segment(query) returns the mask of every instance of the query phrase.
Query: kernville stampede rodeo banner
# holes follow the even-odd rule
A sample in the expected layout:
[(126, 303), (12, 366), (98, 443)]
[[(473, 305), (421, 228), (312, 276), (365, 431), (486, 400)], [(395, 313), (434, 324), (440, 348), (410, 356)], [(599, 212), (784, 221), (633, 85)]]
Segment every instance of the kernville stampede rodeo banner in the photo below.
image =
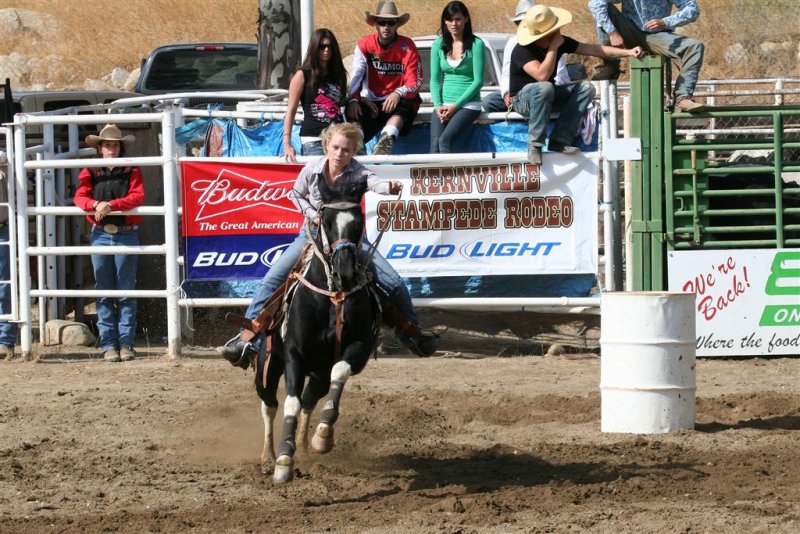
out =
[[(378, 165), (369, 167), (382, 178), (400, 180), (405, 184), (401, 197), (369, 194), (365, 198), (368, 237), (375, 242), (381, 229), (385, 229), (379, 249), (403, 277), (520, 274), (593, 274), (597, 272), (597, 160), (591, 155), (564, 156), (547, 154), (542, 168), (512, 159), (500, 159), (457, 165)], [(287, 195), (301, 169), (301, 165), (236, 163), (229, 160), (182, 160), (184, 254), (187, 279), (260, 278), (299, 231), (303, 222)]]
[(800, 249), (737, 249), (733, 250), (678, 251), (668, 253), (669, 290), (696, 293), (696, 354), (702, 356), (764, 355), (800, 355)]

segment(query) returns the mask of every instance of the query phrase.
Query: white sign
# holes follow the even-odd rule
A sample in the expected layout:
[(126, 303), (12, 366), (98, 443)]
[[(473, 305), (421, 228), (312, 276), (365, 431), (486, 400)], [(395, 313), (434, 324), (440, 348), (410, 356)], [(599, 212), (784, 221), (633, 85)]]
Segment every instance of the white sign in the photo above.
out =
[(669, 290), (696, 293), (696, 310), (697, 356), (767, 355), (800, 355), (800, 249), (739, 249), (735, 250), (677, 251), (668, 253), (668, 268)]
[(563, 274), (596, 273), (598, 264), (597, 221), (597, 154), (566, 156), (559, 154), (545, 154), (543, 166), (539, 166), (511, 159), (495, 159), (463, 165), (443, 163), (420, 165), (383, 165), (374, 168), (382, 178), (405, 181), (405, 186), (400, 200), (373, 194), (366, 195), (367, 235), (375, 243), (381, 227), (386, 229), (379, 246), (380, 252), (403, 277), (532, 274)]

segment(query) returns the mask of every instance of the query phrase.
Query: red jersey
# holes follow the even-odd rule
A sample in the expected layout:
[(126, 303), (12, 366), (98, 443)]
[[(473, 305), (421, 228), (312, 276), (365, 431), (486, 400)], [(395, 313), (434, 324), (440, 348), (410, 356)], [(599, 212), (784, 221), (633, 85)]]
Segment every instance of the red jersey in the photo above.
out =
[(352, 66), (352, 74), (349, 97), (357, 99), (359, 95), (372, 100), (381, 101), (387, 98), (392, 92), (396, 92), (402, 97), (409, 99), (416, 98), (422, 83), (422, 73), (419, 54), (413, 40), (400, 35), (385, 49), (379, 43), (378, 34), (374, 33), (360, 39), (355, 48)]

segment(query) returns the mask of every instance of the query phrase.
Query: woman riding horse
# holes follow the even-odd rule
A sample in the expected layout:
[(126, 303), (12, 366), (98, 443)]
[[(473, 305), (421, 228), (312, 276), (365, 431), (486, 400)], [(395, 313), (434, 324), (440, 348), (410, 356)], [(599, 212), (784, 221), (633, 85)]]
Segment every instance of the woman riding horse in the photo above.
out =
[[(309, 220), (313, 220), (321, 205), (318, 180), (327, 180), (330, 185), (338, 181), (355, 182), (366, 182), (368, 189), (378, 194), (398, 194), (402, 188), (402, 182), (379, 179), (377, 175), (354, 159), (354, 155), (363, 147), (363, 137), (360, 129), (352, 123), (340, 123), (329, 126), (321, 133), (322, 143), (326, 156), (308, 163), (301, 171), (289, 196), (297, 208)], [(411, 351), (420, 356), (429, 356), (435, 352), (439, 341), (439, 335), (421, 329), (408, 291), (401, 277), (379, 252), (375, 252), (368, 266), (379, 290), (399, 313), (395, 313), (395, 334)], [(254, 319), (264, 308), (268, 300), (285, 281), (301, 254), (308, 240), (304, 227), (295, 240), (281, 255), (262, 280), (245, 315), (248, 319)], [(223, 356), (236, 366), (247, 369), (258, 350), (262, 336), (255, 337), (253, 342), (247, 342), (238, 336), (226, 344), (222, 351)], [(366, 256), (371, 246), (365, 237), (362, 241), (362, 249)], [(270, 319), (259, 316), (261, 324), (269, 324)], [(385, 319), (393, 314), (384, 313)]]

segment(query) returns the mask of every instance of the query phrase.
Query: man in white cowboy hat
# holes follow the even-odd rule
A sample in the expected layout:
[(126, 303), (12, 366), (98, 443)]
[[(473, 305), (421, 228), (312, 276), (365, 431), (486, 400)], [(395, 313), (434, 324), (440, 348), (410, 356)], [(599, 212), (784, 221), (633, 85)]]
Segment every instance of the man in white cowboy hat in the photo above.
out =
[[(142, 221), (141, 216), (110, 214), (114, 212), (123, 212), (144, 205), (144, 191), (142, 174), (139, 168), (133, 167), (104, 166), (100, 163), (95, 167), (83, 169), (79, 175), (79, 183), (73, 199), (74, 205), (89, 213), (86, 218), (92, 225), (90, 240), (91, 246), (139, 246), (138, 223)], [(129, 361), (135, 358), (134, 347), (137, 319), (137, 303), (135, 298), (126, 297), (118, 298), (101, 297), (97, 299), (97, 325), (100, 337), (100, 345), (105, 360), (109, 362)], [(96, 254), (91, 257), (97, 289), (105, 290), (134, 290), (136, 284), (137, 254)], [(108, 124), (96, 135), (87, 135), (86, 144), (96, 149), (103, 160), (124, 157), (125, 146), (136, 140), (132, 135), (123, 136), (122, 132), (116, 125)]]
[[(694, 22), (699, 17), (700, 11), (696, 0), (589, 0), (588, 7), (596, 19), (598, 42), (620, 48), (634, 46), (640, 46), (652, 52), (681, 62), (680, 74), (675, 83), (674, 94), (677, 109), (681, 111), (694, 112), (704, 111), (705, 106), (696, 102), (693, 97), (704, 55), (704, 45), (701, 41), (673, 33), (675, 28)], [(620, 72), (619, 61), (606, 60), (603, 65), (598, 67), (593, 80), (616, 79)], [(621, 11), (609, 5), (622, 2)], [(672, 14), (673, 3), (677, 9), (676, 13)]]
[(422, 73), (419, 55), (415, 44), (407, 37), (398, 35), (397, 29), (408, 21), (411, 16), (407, 13), (400, 15), (394, 1), (379, 1), (375, 12), (365, 12), (365, 19), (368, 24), (375, 27), (377, 31), (360, 39), (355, 47), (347, 113), (349, 120), (360, 123), (366, 142), (380, 131), (380, 136), (373, 149), (372, 154), (385, 155), (391, 153), (394, 141), (398, 136), (407, 134), (412, 125), (421, 101), (418, 93), (422, 82)]
[[(496, 112), (507, 111), (511, 104), (511, 97), (509, 91), (509, 82), (512, 50), (518, 43), (516, 32), (508, 38), (504, 48), (501, 75), (499, 82), (500, 91), (488, 94), (482, 101), (482, 109), (487, 112)], [(535, 5), (534, 0), (518, 0), (514, 16), (507, 16), (508, 20), (518, 27), (520, 22), (524, 19), (527, 10)], [(571, 82), (566, 63), (566, 56), (562, 56), (558, 63), (555, 79), (556, 85), (564, 85)]]
[(555, 85), (556, 64), (564, 54), (576, 54), (599, 57), (641, 57), (644, 53), (641, 47), (625, 49), (582, 43), (560, 34), (560, 29), (571, 22), (572, 16), (568, 10), (538, 5), (528, 10), (517, 31), (518, 44), (512, 52), (510, 82), (513, 110), (528, 118), (528, 160), (534, 164), (542, 164), (541, 151), (547, 137), (547, 126), (551, 111), (560, 111), (548, 143), (548, 151), (574, 154), (580, 149), (570, 145), (578, 132), (581, 117), (591, 103), (595, 93), (591, 83), (584, 81), (564, 86)]

